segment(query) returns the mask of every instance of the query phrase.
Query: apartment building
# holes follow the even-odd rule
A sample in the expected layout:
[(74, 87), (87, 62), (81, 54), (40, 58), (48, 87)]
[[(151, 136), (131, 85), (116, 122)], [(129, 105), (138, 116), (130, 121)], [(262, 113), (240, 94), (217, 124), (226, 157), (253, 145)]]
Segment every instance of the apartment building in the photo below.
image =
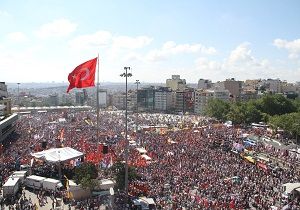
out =
[(172, 108), (172, 91), (167, 87), (160, 87), (156, 89), (155, 88), (155, 93), (154, 100), (155, 104), (154, 105), (154, 109), (157, 111), (161, 111), (165, 112), (171, 110)]
[(222, 89), (217, 90), (211, 89), (206, 90), (200, 89), (196, 89), (198, 90), (195, 90), (194, 108), (194, 112), (197, 114), (199, 114), (203, 115), (205, 112), (205, 110), (210, 99), (218, 99), (227, 101), (229, 100), (230, 92), (227, 90), (220, 90)]
[(180, 76), (181, 75), (172, 75), (172, 78), (171, 79), (167, 79), (166, 82), (166, 87), (170, 88), (172, 91), (183, 90), (187, 87), (186, 82), (186, 80), (185, 79), (181, 79)]

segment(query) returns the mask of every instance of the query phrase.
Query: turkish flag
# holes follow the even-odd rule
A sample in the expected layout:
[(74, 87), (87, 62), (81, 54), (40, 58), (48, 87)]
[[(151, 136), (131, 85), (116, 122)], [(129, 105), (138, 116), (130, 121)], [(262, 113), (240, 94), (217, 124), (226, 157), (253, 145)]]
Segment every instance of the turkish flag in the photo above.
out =
[(97, 57), (93, 59), (92, 59), (81, 64), (74, 69), (68, 76), (69, 86), (67, 90), (67, 93), (72, 89), (76, 87), (77, 88), (83, 88), (88, 87), (95, 86), (95, 81), (94, 83), (95, 77), (96, 67), (97, 61)]

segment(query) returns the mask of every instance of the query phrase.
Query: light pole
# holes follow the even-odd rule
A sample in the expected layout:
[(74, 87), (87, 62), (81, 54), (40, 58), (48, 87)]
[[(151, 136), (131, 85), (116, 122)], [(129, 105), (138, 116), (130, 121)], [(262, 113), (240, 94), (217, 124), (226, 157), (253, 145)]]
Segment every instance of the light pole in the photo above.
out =
[(128, 95), (127, 86), (127, 78), (132, 76), (132, 74), (127, 71), (130, 70), (130, 67), (124, 67), (124, 71), (126, 71), (119, 76), (124, 77), (125, 77), (126, 84), (126, 88), (125, 93), (126, 91), (125, 100), (125, 186), (126, 202), (128, 205), (128, 162), (129, 144), (127, 135), (128, 129), (127, 123), (128, 119), (127, 112), (127, 93)]

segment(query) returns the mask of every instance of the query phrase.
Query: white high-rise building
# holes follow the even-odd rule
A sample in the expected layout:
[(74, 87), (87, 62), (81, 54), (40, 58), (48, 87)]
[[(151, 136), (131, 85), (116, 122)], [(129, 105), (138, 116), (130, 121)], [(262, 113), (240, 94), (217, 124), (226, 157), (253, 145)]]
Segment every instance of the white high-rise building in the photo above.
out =
[(210, 89), (212, 86), (212, 81), (207, 79), (199, 79), (198, 82), (198, 89)]
[(204, 114), (206, 107), (210, 99), (218, 99), (226, 101), (230, 100), (229, 99), (230, 92), (227, 90), (211, 90), (213, 89), (205, 90), (199, 89), (195, 91), (195, 97), (194, 108), (194, 112), (197, 114)]
[(275, 93), (279, 93), (283, 92), (281, 90), (281, 80), (279, 79), (268, 79), (263, 81), (264, 83), (265, 88), (266, 86), (266, 91), (269, 92)]
[(166, 87), (170, 88), (172, 91), (183, 90), (187, 87), (186, 82), (186, 80), (185, 79), (181, 79), (180, 76), (181, 75), (172, 75), (172, 78), (171, 79), (167, 79), (166, 82)]
[(170, 109), (172, 105), (172, 92), (169, 88), (163, 87), (161, 87), (155, 90), (154, 106), (154, 109), (160, 111), (166, 111), (170, 110)]
[(288, 83), (287, 81), (283, 81), (282, 83), (281, 81), (281, 91), (282, 93), (295, 92), (297, 91), (297, 85), (292, 83)]

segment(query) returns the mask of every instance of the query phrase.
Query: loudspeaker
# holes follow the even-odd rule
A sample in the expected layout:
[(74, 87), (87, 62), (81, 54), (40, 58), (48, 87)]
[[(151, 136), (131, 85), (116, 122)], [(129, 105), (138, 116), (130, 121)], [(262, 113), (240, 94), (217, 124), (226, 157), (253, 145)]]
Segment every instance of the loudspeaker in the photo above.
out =
[(44, 141), (41, 143), (41, 147), (44, 149), (46, 149), (47, 143), (48, 142)]
[(103, 145), (103, 154), (107, 154), (108, 152), (108, 146), (107, 145)]

